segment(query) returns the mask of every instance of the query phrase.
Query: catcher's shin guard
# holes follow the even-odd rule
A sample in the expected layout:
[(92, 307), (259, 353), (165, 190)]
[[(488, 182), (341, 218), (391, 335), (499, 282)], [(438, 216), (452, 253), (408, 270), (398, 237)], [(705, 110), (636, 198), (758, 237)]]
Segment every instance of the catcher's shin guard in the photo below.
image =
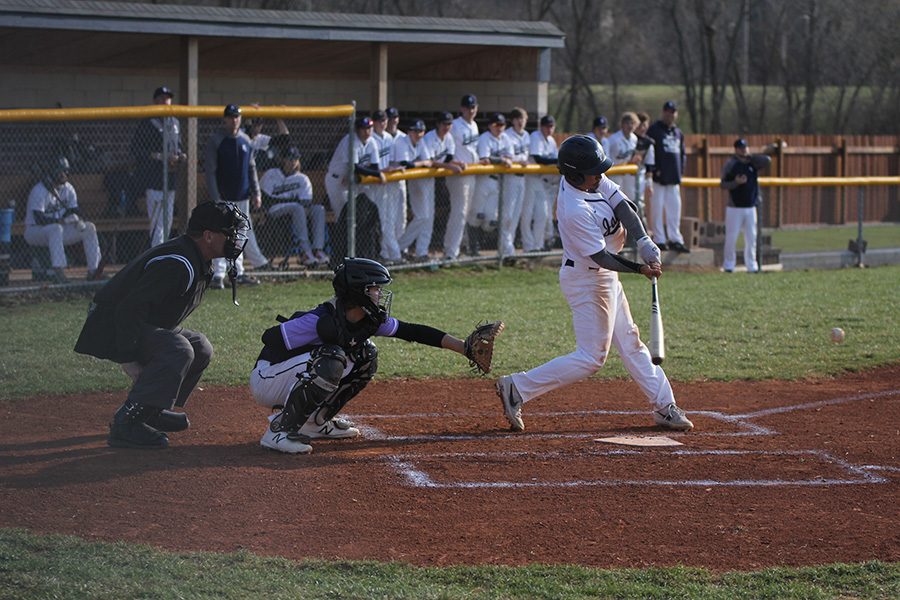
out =
[(347, 357), (338, 345), (323, 345), (314, 349), (307, 364), (307, 370), (297, 375), (298, 382), (294, 386), (281, 413), (271, 421), (270, 428), (273, 432), (291, 431), (299, 427), (337, 391), (343, 372), (347, 364)]
[(334, 418), (351, 399), (360, 393), (373, 378), (377, 370), (377, 347), (370, 340), (366, 340), (362, 346), (353, 353), (355, 358), (353, 367), (346, 377), (340, 380), (338, 389), (315, 414), (315, 421), (316, 425), (322, 425)]

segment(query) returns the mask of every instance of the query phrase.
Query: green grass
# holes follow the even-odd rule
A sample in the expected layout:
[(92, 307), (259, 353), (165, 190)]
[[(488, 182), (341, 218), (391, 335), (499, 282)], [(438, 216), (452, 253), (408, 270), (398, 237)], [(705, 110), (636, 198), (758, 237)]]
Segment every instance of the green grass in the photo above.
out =
[[(667, 344), (666, 372), (674, 380), (792, 379), (836, 374), (900, 361), (896, 332), (900, 330), (899, 265), (874, 269), (728, 275), (717, 273), (667, 273), (659, 282)], [(433, 273), (399, 274), (394, 285), (394, 315), (404, 320), (434, 325), (462, 338), (479, 319), (501, 318), (508, 323), (495, 352), (496, 374), (529, 368), (575, 349), (570, 312), (560, 292), (554, 267), (529, 271), (522, 268), (449, 269)], [(116, 365), (73, 353), (72, 347), (84, 320), (87, 298), (4, 307), (0, 337), (6, 341), (0, 349), (0, 398), (105, 390), (125, 390), (129, 382)], [(185, 325), (206, 333), (217, 350), (203, 383), (244, 386), (259, 350), (261, 333), (274, 323), (275, 315), (310, 307), (331, 295), (328, 281), (303, 281), (240, 289), (241, 308), (230, 304), (230, 294), (211, 292)], [(471, 377), (462, 356), (393, 339), (380, 339), (379, 378)], [(622, 281), (644, 340), (649, 332), (649, 284), (643, 277), (624, 275)], [(621, 362), (615, 352), (598, 377), (626, 377)], [(848, 333), (844, 345), (831, 345), (828, 332), (837, 325)]]
[(563, 599), (616, 598), (755, 599), (896, 598), (900, 593), (900, 565), (893, 563), (836, 564), (795, 569), (775, 568), (752, 572), (713, 573), (704, 569), (679, 567), (671, 568), (605, 570), (566, 565), (495, 566), (420, 568), (398, 563), (305, 561), (298, 562), (256, 556), (246, 551), (229, 554), (164, 552), (145, 546), (87, 542), (78, 538), (58, 535), (38, 536), (19, 529), (0, 529), (0, 597), (13, 599), (126, 598), (168, 598), (369, 599), (373, 598), (446, 599)]
[[(818, 226), (810, 228), (803, 228), (766, 230), (772, 237), (772, 245), (785, 253), (836, 251), (847, 250), (849, 240), (856, 240), (858, 233), (857, 224), (834, 226)], [(869, 250), (883, 248), (900, 248), (900, 224), (894, 223), (864, 224), (863, 231), (863, 239), (867, 242)], [(743, 241), (741, 240), (737, 248), (742, 249)]]

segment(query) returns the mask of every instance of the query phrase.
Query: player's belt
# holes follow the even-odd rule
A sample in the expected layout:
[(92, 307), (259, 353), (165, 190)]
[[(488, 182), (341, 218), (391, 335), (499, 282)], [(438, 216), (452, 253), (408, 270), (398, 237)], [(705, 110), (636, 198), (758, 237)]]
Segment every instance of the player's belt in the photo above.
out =
[(524, 174), (518, 173), (514, 173), (515, 176), (520, 177), (524, 177)]
[[(573, 268), (576, 266), (574, 261), (570, 259), (566, 259), (564, 262), (564, 266)], [(587, 267), (587, 270), (594, 271), (598, 271), (600, 267)]]

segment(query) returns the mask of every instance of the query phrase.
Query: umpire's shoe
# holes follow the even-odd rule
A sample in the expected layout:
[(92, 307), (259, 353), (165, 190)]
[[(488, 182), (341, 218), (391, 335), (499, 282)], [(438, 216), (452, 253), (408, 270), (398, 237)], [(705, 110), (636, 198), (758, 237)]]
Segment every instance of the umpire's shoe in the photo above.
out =
[(511, 376), (503, 376), (496, 382), (496, 391), (502, 402), (506, 418), (514, 431), (524, 431), (525, 427), (521, 413), (523, 401), (513, 381)]
[(152, 416), (159, 412), (159, 408), (152, 407), (127, 400), (124, 405), (115, 413), (113, 420), (110, 424), (110, 431), (107, 442), (110, 447), (146, 449), (159, 449), (168, 447), (168, 438), (166, 434), (151, 427), (146, 421)]
[(653, 412), (654, 421), (658, 425), (672, 430), (687, 431), (693, 429), (693, 424), (687, 417), (684, 411), (673, 402), (662, 409)]
[(189, 420), (186, 414), (163, 409), (158, 414), (150, 416), (145, 422), (148, 425), (160, 431), (167, 432), (177, 432), (185, 430), (189, 428), (190, 424)]

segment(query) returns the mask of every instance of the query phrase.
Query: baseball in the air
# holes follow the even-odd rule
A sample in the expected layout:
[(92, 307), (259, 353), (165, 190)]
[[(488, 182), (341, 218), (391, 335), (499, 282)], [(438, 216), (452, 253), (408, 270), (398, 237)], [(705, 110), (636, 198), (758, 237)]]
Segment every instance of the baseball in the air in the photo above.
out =
[(842, 343), (845, 337), (845, 333), (843, 329), (836, 327), (831, 329), (831, 339), (833, 343), (838, 344)]

